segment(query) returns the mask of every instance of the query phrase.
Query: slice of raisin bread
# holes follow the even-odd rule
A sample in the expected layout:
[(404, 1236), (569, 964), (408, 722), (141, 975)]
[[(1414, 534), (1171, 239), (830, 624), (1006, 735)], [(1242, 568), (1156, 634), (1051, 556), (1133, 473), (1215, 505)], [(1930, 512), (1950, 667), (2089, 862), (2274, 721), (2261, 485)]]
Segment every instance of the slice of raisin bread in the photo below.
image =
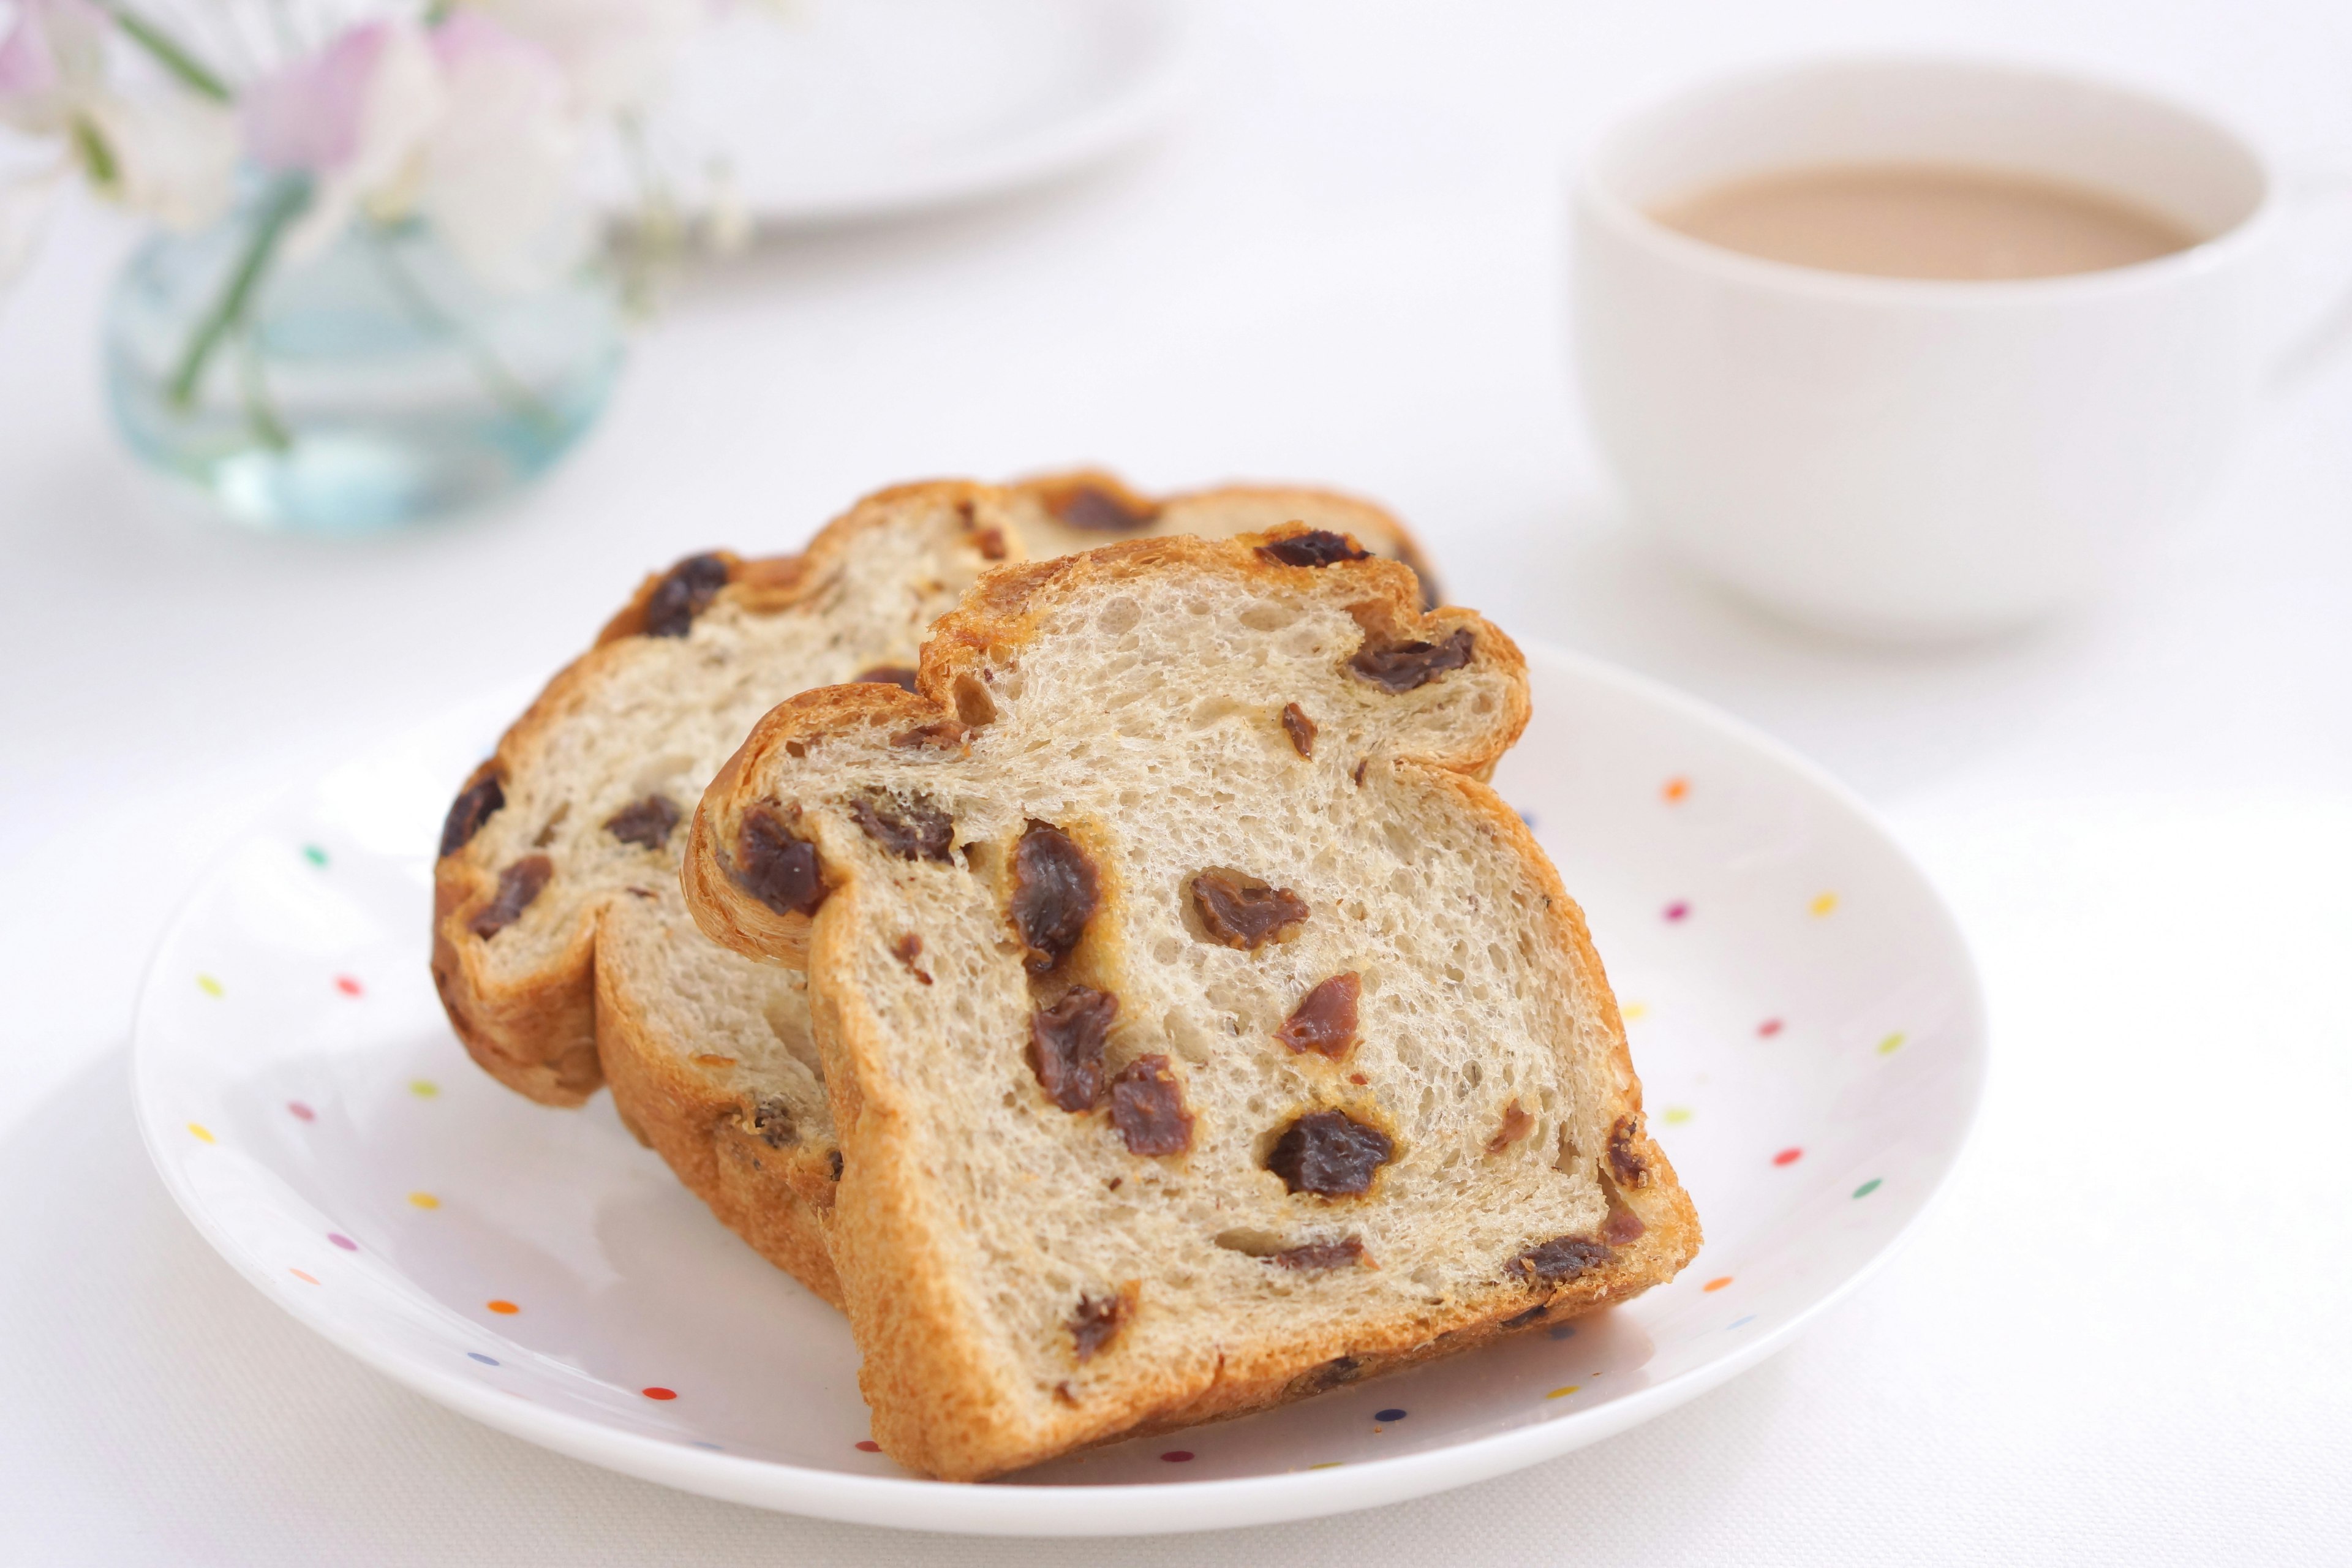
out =
[(1647, 1130), (1618, 1013), (1578, 909), (1517, 816), (1482, 781), (1528, 718), (1524, 662), (1507, 637), (1467, 610), (1420, 611), (1412, 575), (1332, 532), (1287, 528), (1242, 542), (1149, 541), (990, 573), (924, 645), (917, 689), (843, 686), (797, 696), (763, 720), (702, 798), (682, 877), (696, 920), (739, 953), (803, 962), (844, 1167), (830, 1232), (878, 1442), (903, 1464), (949, 1479), (982, 1479), (1108, 1438), (1255, 1409), (1626, 1298), (1675, 1275), (1700, 1243), (1695, 1211)]
[(802, 557), (746, 561), (719, 552), (693, 557), (646, 581), (588, 653), (559, 675), (467, 783), (447, 816), (437, 870), (433, 973), (452, 1023), (478, 1063), (520, 1092), (549, 1104), (579, 1104), (609, 1078), (620, 1113), (739, 1234), (831, 1300), (839, 1297), (821, 1237), (836, 1152), (800, 978), (709, 944), (686, 917), (676, 877), (685, 812), (755, 720), (776, 702), (806, 688), (862, 678), (908, 680), (922, 633), (991, 563), (1094, 543), (1120, 531), (1242, 531), (1286, 516), (1361, 530), (1391, 554), (1411, 553), (1402, 526), (1370, 505), (1314, 490), (1234, 489), (1150, 502), (1106, 475), (1083, 472), (1004, 488), (957, 482), (908, 486), (870, 497), (823, 531)]

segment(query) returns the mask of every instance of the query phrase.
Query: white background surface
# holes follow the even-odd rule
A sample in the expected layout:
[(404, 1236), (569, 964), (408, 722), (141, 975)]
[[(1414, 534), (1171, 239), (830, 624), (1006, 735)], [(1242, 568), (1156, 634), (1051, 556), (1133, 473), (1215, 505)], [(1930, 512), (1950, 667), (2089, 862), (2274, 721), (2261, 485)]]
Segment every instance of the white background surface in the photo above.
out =
[[(105, 426), (94, 362), (100, 294), (131, 235), (103, 216), (75, 215), (0, 315), (0, 1563), (2315, 1563), (2352, 1555), (2352, 1178), (2345, 1132), (2352, 1094), (2352, 357), (2275, 402), (2225, 494), (2108, 604), (2034, 637), (1987, 649), (1893, 656), (1822, 644), (1726, 605), (1626, 538), (1561, 365), (1559, 195), (1563, 159), (1643, 89), (1719, 67), (1834, 46), (1952, 45), (2105, 67), (2217, 106), (2289, 153), (2352, 168), (2352, 11), (2322, 3), (1692, 4), (1375, 6), (1339, 0), (1220, 12), (1202, 92), (1153, 150), (1060, 190), (976, 213), (799, 241), (699, 281), (645, 337), (607, 421), (550, 483), (503, 514), (357, 544), (251, 537), (181, 510), (132, 473)], [(196, 870), (266, 794), (379, 735), (575, 652), (643, 569), (709, 542), (782, 549), (864, 489), (916, 474), (1015, 472), (1079, 458), (1112, 462), (1149, 487), (1273, 475), (1341, 482), (1393, 503), (1425, 533), (1459, 602), (1683, 685), (1807, 749), (1875, 801), (1946, 888), (1978, 944), (1993, 1006), (1997, 1067), (1979, 1141), (1949, 1201), (1887, 1270), (1793, 1350), (1685, 1410), (1587, 1452), (1450, 1496), (1318, 1523), (1122, 1544), (945, 1541), (774, 1517), (667, 1492), (530, 1449), (412, 1397), (312, 1339), (213, 1258), (150, 1174), (130, 1121), (122, 1061), (132, 986), (152, 938)]]

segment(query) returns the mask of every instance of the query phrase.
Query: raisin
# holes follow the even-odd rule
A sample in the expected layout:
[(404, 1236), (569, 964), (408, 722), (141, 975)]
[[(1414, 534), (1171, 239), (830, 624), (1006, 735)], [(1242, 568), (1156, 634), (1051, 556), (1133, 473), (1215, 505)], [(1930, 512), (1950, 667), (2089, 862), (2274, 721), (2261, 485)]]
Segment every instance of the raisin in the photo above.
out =
[(949, 858), (954, 829), (953, 818), (920, 794), (903, 804), (888, 795), (862, 796), (850, 801), (850, 813), (866, 835), (888, 853), (908, 860), (921, 858), (944, 863)]
[(1612, 1255), (1609, 1247), (1589, 1237), (1564, 1236), (1531, 1247), (1514, 1260), (1514, 1266), (1533, 1279), (1548, 1283), (1561, 1283), (1571, 1280), (1589, 1269), (1607, 1262)]
[(501, 780), (494, 772), (470, 782), (456, 797), (446, 816), (439, 845), (439, 855), (446, 858), (469, 842), (488, 818), (501, 808), (505, 803)]
[(1073, 1338), (1077, 1360), (1083, 1363), (1092, 1358), (1122, 1327), (1127, 1314), (1126, 1300), (1120, 1296), (1097, 1297), (1090, 1294), (1082, 1296), (1067, 1325)]
[(745, 813), (738, 836), (738, 864), (731, 869), (735, 879), (744, 889), (776, 913), (814, 914), (827, 894), (815, 846), (792, 834), (780, 812), (764, 805), (756, 805)]
[(1318, 528), (1258, 546), (1256, 552), (1263, 558), (1284, 564), (1303, 567), (1322, 567), (1337, 563), (1367, 560), (1370, 555), (1345, 535)]
[(842, 1154), (837, 1149), (827, 1152), (829, 1180), (836, 1183), (841, 1179), (844, 1169), (844, 1159)]
[(490, 903), (474, 916), (468, 927), (472, 933), (486, 940), (514, 922), (538, 896), (554, 873), (553, 862), (544, 855), (531, 855), (515, 862), (501, 871), (496, 893)]
[(1314, 1052), (1334, 1060), (1343, 1058), (1357, 1040), (1360, 976), (1351, 972), (1332, 976), (1312, 988), (1276, 1034), (1276, 1038), (1295, 1053)]
[(966, 743), (968, 733), (967, 727), (954, 720), (940, 720), (927, 722), (893, 734), (887, 744), (896, 749), (959, 750)]
[(1035, 1012), (1031, 1018), (1030, 1066), (1049, 1099), (1065, 1111), (1078, 1112), (1091, 1110), (1099, 1100), (1102, 1089), (1102, 1060), (1108, 1026), (1118, 1015), (1117, 996), (1084, 986), (1074, 987), (1052, 1006)]
[(1337, 1111), (1324, 1110), (1303, 1114), (1283, 1132), (1267, 1157), (1265, 1168), (1281, 1177), (1291, 1194), (1307, 1192), (1328, 1196), (1359, 1194), (1368, 1190), (1376, 1170), (1391, 1157), (1394, 1144), (1385, 1133)]
[(1496, 1135), (1486, 1143), (1486, 1152), (1490, 1155), (1497, 1153), (1526, 1136), (1534, 1127), (1536, 1118), (1523, 1108), (1516, 1098), (1506, 1106)]
[(1172, 1073), (1168, 1057), (1155, 1054), (1137, 1058), (1119, 1073), (1110, 1085), (1110, 1118), (1130, 1153), (1144, 1157), (1181, 1153), (1191, 1149), (1194, 1119), (1185, 1108), (1180, 1082)]
[(667, 797), (656, 793), (619, 811), (603, 824), (605, 830), (618, 840), (656, 850), (664, 847), (681, 817), (680, 808)]
[(1499, 1327), (1506, 1330), (1517, 1329), (1532, 1323), (1543, 1317), (1548, 1309), (1548, 1304), (1538, 1304), (1503, 1321)]
[(798, 1134), (788, 1108), (782, 1098), (763, 1095), (757, 1100), (751, 1111), (751, 1129), (769, 1148), (781, 1149), (798, 1141)]
[(643, 630), (646, 636), (665, 637), (685, 637), (694, 621), (729, 581), (728, 563), (720, 555), (705, 553), (683, 559), (660, 579), (646, 604)]
[(1099, 879), (1092, 861), (1067, 834), (1049, 824), (1031, 819), (1014, 851), (1011, 919), (1024, 947), (1024, 965), (1034, 975), (1048, 973), (1076, 945), (1099, 901)]
[(1295, 749), (1302, 758), (1311, 758), (1318, 727), (1296, 701), (1286, 704), (1281, 711), (1280, 721)]
[(1155, 507), (1130, 505), (1129, 500), (1109, 490), (1091, 486), (1079, 486), (1047, 500), (1048, 509), (1062, 524), (1080, 531), (1118, 533), (1129, 532), (1148, 525), (1158, 514)]
[(983, 559), (992, 562), (999, 562), (1006, 559), (1009, 550), (1004, 533), (1001, 528), (991, 527), (975, 534), (974, 542)]
[(1629, 1207), (1612, 1205), (1601, 1229), (1601, 1239), (1612, 1246), (1624, 1246), (1639, 1238), (1646, 1230), (1645, 1223)]
[(1360, 1358), (1344, 1354), (1333, 1358), (1295, 1380), (1295, 1385), (1308, 1393), (1320, 1393), (1351, 1383), (1361, 1375), (1364, 1363)]
[(1292, 1270), (1323, 1270), (1357, 1265), (1363, 1260), (1364, 1249), (1359, 1237), (1349, 1237), (1339, 1240), (1307, 1243), (1268, 1255), (1265, 1260), (1275, 1266)]
[(923, 943), (919, 934), (910, 931), (902, 934), (893, 942), (892, 953), (908, 968), (918, 982), (925, 985), (933, 984), (932, 976), (916, 963), (923, 950)]
[(1391, 692), (1400, 693), (1419, 688), (1439, 675), (1469, 664), (1474, 651), (1474, 639), (1468, 628), (1458, 629), (1442, 642), (1412, 641), (1378, 645), (1368, 640), (1349, 662), (1359, 675)]
[(1308, 916), (1308, 906), (1293, 893), (1236, 872), (1214, 868), (1199, 874), (1191, 881), (1192, 895), (1203, 927), (1211, 941), (1239, 950), (1255, 951), (1269, 940), (1280, 940)]
[(855, 683), (893, 684), (912, 694), (917, 689), (917, 669), (908, 667), (885, 665), (870, 668), (855, 677)]
[(1642, 1119), (1637, 1114), (1618, 1118), (1610, 1130), (1607, 1149), (1608, 1163), (1619, 1182), (1627, 1186), (1643, 1187), (1650, 1183), (1650, 1169), (1640, 1146), (1643, 1137)]

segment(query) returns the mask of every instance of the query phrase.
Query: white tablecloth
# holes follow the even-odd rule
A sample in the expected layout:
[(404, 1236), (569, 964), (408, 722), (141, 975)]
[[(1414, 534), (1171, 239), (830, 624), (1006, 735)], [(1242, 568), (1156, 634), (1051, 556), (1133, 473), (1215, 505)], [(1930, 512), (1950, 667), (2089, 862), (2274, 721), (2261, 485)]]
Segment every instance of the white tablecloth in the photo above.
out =
[[(0, 1561), (10, 1563), (2342, 1563), (2352, 1558), (2352, 363), (2338, 363), (2273, 404), (2225, 494), (2107, 605), (2027, 639), (1943, 654), (1859, 651), (1774, 626), (1699, 588), (1623, 534), (1561, 364), (1559, 188), (1565, 157), (1645, 86), (1758, 58), (1853, 45), (1962, 46), (2105, 67), (2203, 98), (2286, 148), (2352, 163), (2352, 16), (2339, 5), (2172, 0), (1376, 6), (1332, 0), (1218, 13), (1202, 91), (1151, 150), (1064, 187), (982, 211), (799, 240), (694, 282), (647, 333), (604, 426), (541, 489), (496, 515), (354, 543), (255, 537), (184, 510), (137, 475), (106, 428), (94, 352), (101, 293), (131, 234), (107, 215), (73, 213), (0, 314)], [(143, 955), (191, 879), (262, 796), (378, 734), (569, 656), (646, 566), (711, 542), (783, 549), (865, 489), (911, 475), (1012, 472), (1098, 458), (1156, 488), (1257, 475), (1338, 481), (1392, 502), (1426, 532), (1461, 603), (1681, 684), (1805, 748), (1870, 796), (1942, 882), (1978, 946), (1993, 1005), (1998, 1064), (1979, 1141), (1950, 1197), (1890, 1268), (1790, 1352), (1698, 1403), (1593, 1449), (1455, 1494), (1318, 1523), (1126, 1543), (949, 1541), (772, 1516), (672, 1493), (549, 1455), (439, 1410), (316, 1341), (213, 1258), (151, 1175), (130, 1120), (123, 1051)]]

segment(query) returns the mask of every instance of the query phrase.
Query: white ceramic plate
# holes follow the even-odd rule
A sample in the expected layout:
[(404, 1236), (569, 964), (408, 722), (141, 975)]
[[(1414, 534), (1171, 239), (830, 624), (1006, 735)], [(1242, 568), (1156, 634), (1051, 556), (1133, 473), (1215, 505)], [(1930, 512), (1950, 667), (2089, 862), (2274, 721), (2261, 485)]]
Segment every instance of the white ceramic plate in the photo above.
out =
[[(722, 10), (688, 43), (647, 132), (656, 159), (690, 195), (709, 161), (724, 160), (751, 216), (766, 226), (796, 226), (877, 216), (989, 195), (1052, 177), (1113, 152), (1149, 128), (1173, 102), (1191, 37), (1186, 0), (746, 0)], [(596, 179), (615, 198), (629, 188), (617, 160)]]
[(1697, 1202), (1709, 1243), (1682, 1278), (1619, 1310), (1269, 1414), (1099, 1450), (993, 1485), (951, 1486), (912, 1478), (870, 1447), (845, 1321), (725, 1232), (598, 1100), (578, 1112), (533, 1106), (477, 1072), (445, 1024), (425, 968), (432, 850), (447, 798), (524, 698), (506, 695), (399, 740), (284, 801), (209, 877), (163, 942), (142, 1000), (134, 1058), (143, 1134), (165, 1182), (201, 1231), (263, 1291), (327, 1338), (411, 1387), (495, 1426), (595, 1463), (722, 1499), (856, 1521), (949, 1531), (1067, 1535), (1196, 1530), (1319, 1515), (1412, 1497), (1514, 1469), (1612, 1434), (1692, 1397), (1759, 1361), (1860, 1279), (1923, 1211), (1958, 1157), (1978, 1100), (1985, 1058), (1979, 993), (1961, 935), (1929, 885), (1850, 795), (1775, 744), (1666, 689), (1578, 658), (1530, 648), (1535, 721), (1497, 776), (1583, 902), (1625, 1011), (1654, 1126)]

